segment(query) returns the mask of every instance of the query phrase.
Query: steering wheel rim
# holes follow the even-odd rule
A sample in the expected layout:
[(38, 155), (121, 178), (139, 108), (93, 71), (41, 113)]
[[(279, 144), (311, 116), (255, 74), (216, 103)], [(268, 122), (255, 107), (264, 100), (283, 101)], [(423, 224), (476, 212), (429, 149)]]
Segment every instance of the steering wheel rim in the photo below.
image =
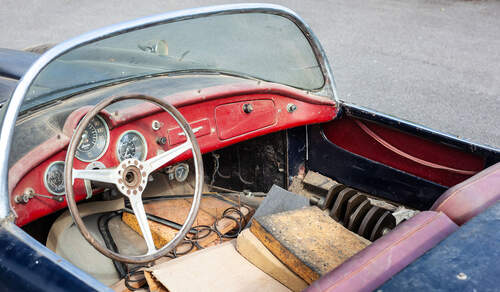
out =
[[(194, 134), (188, 123), (179, 111), (172, 105), (160, 99), (146, 95), (134, 94), (107, 98), (102, 101), (90, 110), (80, 122), (75, 131), (68, 146), (65, 162), (64, 174), (67, 204), (71, 215), (81, 234), (91, 245), (104, 255), (112, 259), (127, 263), (147, 263), (166, 255), (182, 241), (187, 233), (191, 228), (197, 215), (201, 199), (204, 180), (202, 158), (200, 149)], [(127, 159), (121, 162), (117, 167), (95, 170), (76, 170), (72, 168), (76, 150), (84, 130), (93, 117), (106, 107), (114, 103), (130, 99), (145, 100), (157, 105), (166, 112), (170, 114), (181, 128), (186, 136), (187, 141), (145, 161), (139, 161), (135, 159)], [(84, 224), (77, 207), (74, 197), (73, 183), (75, 176), (79, 179), (87, 179), (115, 184), (117, 188), (124, 196), (129, 198), (142, 233), (148, 247), (148, 253), (144, 255), (123, 255), (109, 249), (93, 237)], [(196, 176), (192, 206), (182, 227), (172, 240), (159, 249), (155, 248), (142, 202), (142, 193), (148, 181), (149, 174), (190, 149), (193, 155)], [(134, 173), (138, 179), (137, 183), (124, 182), (125, 176), (129, 171)]]

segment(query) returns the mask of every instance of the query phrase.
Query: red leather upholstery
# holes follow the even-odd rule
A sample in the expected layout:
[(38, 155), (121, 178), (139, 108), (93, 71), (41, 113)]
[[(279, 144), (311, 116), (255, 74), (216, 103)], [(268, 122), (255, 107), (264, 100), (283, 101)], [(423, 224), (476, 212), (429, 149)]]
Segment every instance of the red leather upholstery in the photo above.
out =
[(452, 187), (440, 196), (430, 210), (443, 212), (458, 225), (462, 225), (470, 219), (483, 211), (500, 199), (500, 163), (497, 163), (464, 181)]
[(305, 291), (315, 292), (320, 291), (372, 291), (437, 244), (458, 228), (444, 213), (427, 211), (416, 215), (373, 243), (338, 267), (311, 284)]

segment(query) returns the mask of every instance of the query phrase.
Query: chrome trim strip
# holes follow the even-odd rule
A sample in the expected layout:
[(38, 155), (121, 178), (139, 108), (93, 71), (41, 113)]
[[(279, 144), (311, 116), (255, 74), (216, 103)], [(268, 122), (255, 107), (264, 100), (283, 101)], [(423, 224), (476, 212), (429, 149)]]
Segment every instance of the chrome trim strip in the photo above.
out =
[(325, 80), (325, 85), (321, 91), (315, 93), (332, 97), (339, 104), (332, 73), (325, 53), (317, 38), (306, 23), (293, 11), (280, 5), (266, 4), (232, 4), (174, 11), (121, 23), (89, 32), (59, 44), (46, 52), (32, 65), (20, 80), (11, 98), (5, 105), (2, 111), (3, 117), (0, 132), (0, 151), (3, 155), (3, 162), (0, 167), (0, 178), (2, 182), (0, 192), (0, 219), (6, 218), (11, 214), (8, 190), (8, 162), (13, 134), (17, 117), (27, 91), (35, 78), (51, 61), (72, 49), (77, 48), (89, 43), (112, 36), (150, 26), (211, 15), (231, 14), (257, 12), (279, 15), (287, 18), (296, 24), (308, 40), (321, 67)]

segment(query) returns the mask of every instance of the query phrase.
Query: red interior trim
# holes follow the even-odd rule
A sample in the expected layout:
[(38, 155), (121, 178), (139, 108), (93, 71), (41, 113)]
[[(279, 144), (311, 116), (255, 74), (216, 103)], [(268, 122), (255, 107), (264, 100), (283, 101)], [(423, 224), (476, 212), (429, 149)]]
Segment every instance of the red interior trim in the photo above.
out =
[[(300, 98), (291, 97), (285, 94), (297, 95), (298, 91), (291, 89), (285, 90), (281, 88), (265, 89), (261, 87), (256, 88), (253, 94), (240, 94), (251, 90), (246, 84), (238, 90), (233, 87), (235, 96), (228, 96), (228, 91), (222, 88), (212, 89), (210, 94), (197, 98), (198, 103), (182, 103), (182, 107), (175, 103), (188, 122), (193, 125), (202, 120), (210, 129), (203, 129), (205, 134), (197, 138), (202, 152), (206, 153), (255, 137), (282, 130), (307, 124), (327, 122), (335, 117), (337, 110), (333, 102), (305, 94)], [(29, 187), (34, 189), (38, 194), (48, 194), (43, 182), (43, 174), (50, 163), (57, 160), (65, 161), (65, 150), (74, 128), (90, 107), (85, 107), (75, 111), (67, 120), (63, 130), (58, 136), (45, 142), (20, 160), (9, 171), (9, 186), (11, 190), (11, 204), (17, 216), (16, 224), (21, 226), (55, 211), (66, 207), (66, 203), (40, 197), (33, 198), (26, 204), (16, 204), (12, 199), (17, 195), (22, 194), (25, 189)], [(124, 109), (119, 112), (110, 113), (106, 112), (101, 113), (110, 127), (110, 144), (106, 152), (99, 160), (107, 167), (113, 167), (119, 164), (115, 146), (120, 135), (127, 130), (136, 130), (142, 133), (147, 142), (148, 150), (147, 159), (155, 156), (158, 152), (168, 150), (172, 145), (160, 145), (156, 142), (159, 137), (169, 137), (169, 133), (178, 126), (170, 115), (162, 111), (156, 106), (143, 103), (139, 106)], [(243, 124), (238, 131), (239, 135), (223, 140), (219, 138), (219, 132), (226, 128), (232, 128), (236, 124), (234, 120), (228, 119), (223, 122), (216, 123), (215, 116), (215, 109), (219, 106), (227, 104), (252, 102), (259, 100), (269, 100), (274, 104), (274, 108), (268, 108), (276, 118), (276, 122), (270, 125), (266, 124), (256, 129)], [(76, 201), (83, 200), (86, 196), (83, 180), (75, 180), (74, 188)], [(162, 125), (160, 130), (154, 131), (151, 127), (153, 120), (161, 121)], [(75, 159), (74, 168), (83, 169), (88, 164)], [(292, 113), (286, 110), (288, 103), (295, 103), (298, 109)], [(187, 152), (171, 163), (191, 158), (191, 153)], [(258, 122), (259, 117), (255, 115), (255, 119), (250, 118), (249, 123)], [(171, 102), (177, 99), (168, 97), (164, 99)], [(282, 96), (276, 93), (281, 92)]]
[(485, 165), (484, 159), (473, 154), (399, 131), (391, 128), (370, 122), (363, 121), (363, 124), (351, 117), (345, 117), (324, 124), (323, 129), (326, 137), (333, 143), (340, 147), (353, 153), (384, 164), (445, 186), (452, 186), (464, 180), (483, 169)]

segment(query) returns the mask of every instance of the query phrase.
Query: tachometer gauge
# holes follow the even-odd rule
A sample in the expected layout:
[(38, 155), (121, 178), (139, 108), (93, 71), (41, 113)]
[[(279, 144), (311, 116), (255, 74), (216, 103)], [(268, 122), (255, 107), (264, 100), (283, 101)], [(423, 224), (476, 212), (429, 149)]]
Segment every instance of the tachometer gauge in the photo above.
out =
[(147, 153), (147, 145), (145, 139), (142, 134), (134, 130), (130, 130), (125, 132), (119, 137), (116, 148), (118, 158), (120, 162), (126, 159), (133, 158), (140, 160), (145, 160)]
[(64, 162), (60, 161), (57, 161), (50, 164), (46, 171), (44, 175), (44, 182), (45, 186), (50, 193), (57, 196), (63, 195), (65, 193), (64, 174)]
[(77, 148), (75, 153), (75, 157), (82, 161), (86, 162), (90, 162), (95, 160), (101, 157), (105, 152), (108, 146), (109, 140), (109, 130), (107, 125), (103, 118), (99, 116), (95, 116), (89, 123), (83, 132), (80, 142)]

